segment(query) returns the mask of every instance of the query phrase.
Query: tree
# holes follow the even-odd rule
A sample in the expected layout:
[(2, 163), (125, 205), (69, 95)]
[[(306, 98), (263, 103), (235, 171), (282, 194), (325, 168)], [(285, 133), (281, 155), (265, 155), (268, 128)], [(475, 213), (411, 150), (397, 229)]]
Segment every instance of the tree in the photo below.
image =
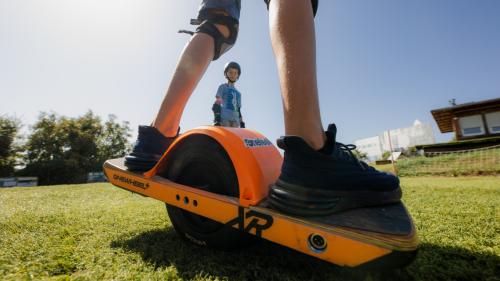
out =
[(101, 171), (103, 163), (109, 158), (122, 157), (129, 151), (128, 137), (130, 137), (128, 122), (124, 122), (120, 125), (115, 122), (117, 117), (111, 114), (108, 121), (103, 125), (100, 118), (90, 110), (85, 114), (77, 118), (69, 118), (61, 116), (54, 112), (49, 113), (41, 112), (35, 125), (31, 126), (32, 132), (27, 141), (26, 168), (19, 172), (18, 175), (33, 176), (38, 176), (40, 185), (67, 184), (73, 184), (86, 182), (86, 174), (90, 172)]
[(366, 152), (362, 152), (357, 149), (352, 150), (353, 153), (359, 160), (364, 161), (368, 159), (367, 154)]
[(108, 116), (108, 120), (105, 124), (105, 128), (104, 133), (100, 140), (99, 145), (100, 150), (101, 154), (100, 157), (100, 161), (114, 158), (118, 158), (123, 157), (131, 151), (132, 145), (128, 143), (128, 138), (131, 137), (129, 125), (129, 121), (124, 121), (121, 125), (115, 122), (118, 116), (111, 114)]
[(19, 164), (18, 161), (18, 154), (21, 150), (21, 147), (19, 143), (19, 132), (23, 125), (22, 124), (21, 120), (16, 117), (12, 117), (5, 115), (0, 116), (0, 177), (5, 177), (12, 176), (15, 170), (15, 166)]
[(390, 151), (386, 151), (382, 154), (382, 158), (385, 159), (391, 155), (391, 152)]
[(64, 124), (68, 122), (67, 118), (63, 116), (59, 117), (56, 113), (52, 112), (49, 114), (44, 112), (40, 112), (37, 123), (29, 127), (32, 132), (28, 137), (28, 141), (26, 145), (27, 152), (25, 158), (27, 165), (37, 161), (45, 161), (62, 159), (64, 151), (66, 135), (66, 131), (64, 129)]

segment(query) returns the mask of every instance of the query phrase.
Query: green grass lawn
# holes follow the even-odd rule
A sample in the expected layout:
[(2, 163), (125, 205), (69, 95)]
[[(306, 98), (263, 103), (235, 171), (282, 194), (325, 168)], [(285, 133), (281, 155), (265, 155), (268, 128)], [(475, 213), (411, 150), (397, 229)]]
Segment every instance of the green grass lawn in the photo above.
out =
[(393, 169), (392, 162), (391, 164), (387, 164), (379, 165), (372, 164), (371, 166), (380, 171), (385, 171), (393, 173)]
[(420, 251), (415, 262), (407, 268), (382, 272), (357, 271), (333, 265), (270, 242), (261, 241), (245, 249), (231, 252), (226, 252), (201, 248), (181, 241), (170, 223), (163, 203), (149, 198), (145, 198), (117, 188), (109, 184), (94, 184), (0, 189), (0, 280), (44, 279), (107, 280), (116, 279), (159, 280), (500, 280), (500, 178), (490, 177), (475, 178), (402, 178), (404, 201), (413, 217), (421, 239)]

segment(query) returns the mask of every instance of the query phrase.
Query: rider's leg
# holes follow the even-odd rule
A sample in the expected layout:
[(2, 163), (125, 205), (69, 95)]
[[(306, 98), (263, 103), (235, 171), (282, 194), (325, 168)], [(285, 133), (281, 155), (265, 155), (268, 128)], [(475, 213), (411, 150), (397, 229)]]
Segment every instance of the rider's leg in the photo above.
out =
[(281, 169), (281, 173), (275, 184), (270, 186), (269, 199), (275, 208), (299, 215), (326, 215), (352, 208), (386, 205), (398, 202), (402, 195), (398, 178), (391, 174), (378, 171), (355, 158), (348, 146), (336, 142), (336, 126), (332, 124), (325, 133), (321, 124), (316, 77), (316, 62), (314, 24), (311, 0), (271, 0), (269, 5), (271, 38), (279, 72), (283, 101), (286, 135), (277, 141), (278, 146), (284, 150), (284, 159)]
[(282, 93), (286, 135), (294, 135), (302, 137), (311, 147), (318, 149), (323, 148), (326, 138), (321, 121), (318, 97), (316, 74), (316, 56), (315, 33), (313, 10), (310, 0), (292, 0), (282, 1), (272, 0), (269, 7), (271, 40), (278, 67)]
[[(204, 33), (196, 33), (187, 44), (182, 53), (173, 74), (171, 81), (155, 118), (151, 125), (157, 128), (163, 134), (168, 137), (176, 135), (178, 130), (181, 117), (186, 104), (189, 98), (199, 82), (208, 67), (214, 56), (214, 41), (212, 37)], [(215, 24), (225, 37), (229, 37), (229, 30), (226, 26)], [(222, 10), (217, 10), (218, 13), (222, 13), (228, 16), (230, 15)]]
[[(129, 170), (146, 171), (154, 167), (161, 157), (178, 136), (180, 119), (186, 104), (189, 98), (214, 57), (214, 38), (207, 34), (203, 33), (195, 33), (184, 49), (177, 65), (166, 93), (161, 104), (157, 115), (150, 126), (139, 126), (138, 136), (131, 153), (125, 157), (125, 165)], [(214, 24), (219, 30), (223, 36), (228, 37), (230, 33), (229, 29), (224, 25)], [(213, 9), (214, 12), (223, 14), (229, 17), (229, 14), (223, 10)]]

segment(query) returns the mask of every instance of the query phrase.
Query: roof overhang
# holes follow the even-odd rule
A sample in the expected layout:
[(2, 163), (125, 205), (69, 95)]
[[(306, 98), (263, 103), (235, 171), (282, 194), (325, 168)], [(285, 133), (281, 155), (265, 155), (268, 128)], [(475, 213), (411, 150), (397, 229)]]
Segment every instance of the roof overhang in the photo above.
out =
[(495, 99), (477, 102), (473, 102), (454, 106), (435, 110), (431, 110), (431, 113), (436, 122), (441, 133), (452, 132), (454, 131), (452, 120), (457, 113), (464, 113), (468, 111), (478, 110), (480, 109), (500, 106), (500, 98)]

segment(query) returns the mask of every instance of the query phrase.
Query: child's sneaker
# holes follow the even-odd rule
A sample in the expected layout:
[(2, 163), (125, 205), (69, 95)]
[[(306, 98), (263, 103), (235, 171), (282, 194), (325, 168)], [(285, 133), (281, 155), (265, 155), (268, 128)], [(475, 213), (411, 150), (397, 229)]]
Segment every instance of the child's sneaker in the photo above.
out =
[(170, 146), (177, 138), (179, 135), (180, 127), (175, 137), (165, 137), (156, 127), (140, 125), (138, 131), (138, 137), (129, 156), (126, 156), (124, 164), (128, 170), (143, 172), (151, 170), (157, 163)]
[(284, 162), (282, 166), (281, 173), (275, 184), (270, 184), (268, 198), (274, 207), (293, 214), (308, 216), (326, 215), (353, 208), (385, 205), (395, 203), (401, 199), (402, 195), (398, 177), (388, 172), (381, 172), (361, 161), (358, 161), (351, 151), (355, 146), (351, 145), (347, 146), (343, 144), (335, 142), (336, 128), (335, 124), (330, 124), (326, 132), (327, 138), (327, 143), (333, 150), (330, 155), (323, 154), (313, 149), (301, 138), (297, 136), (286, 136), (277, 140), (278, 146), (284, 150)]

